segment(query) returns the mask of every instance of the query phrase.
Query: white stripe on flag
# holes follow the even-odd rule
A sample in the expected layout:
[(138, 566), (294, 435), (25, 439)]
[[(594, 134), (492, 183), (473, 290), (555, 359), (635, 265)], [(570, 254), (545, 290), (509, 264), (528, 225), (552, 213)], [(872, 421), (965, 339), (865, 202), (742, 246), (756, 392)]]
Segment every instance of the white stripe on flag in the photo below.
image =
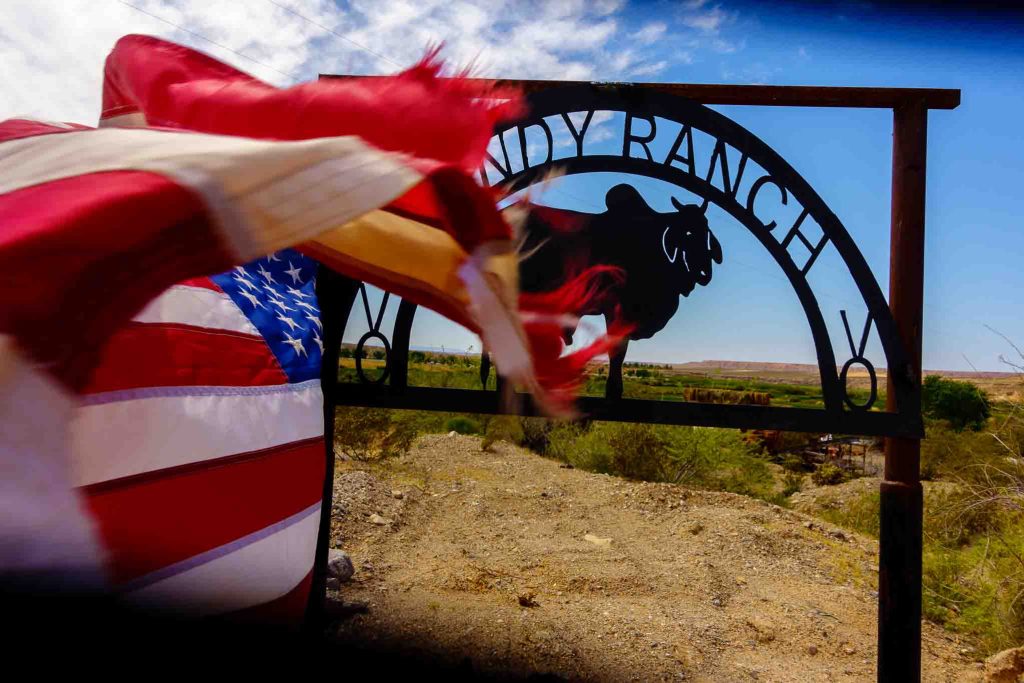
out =
[(259, 331), (226, 294), (206, 288), (183, 285), (174, 285), (151, 302), (133, 319), (137, 322), (146, 323), (176, 323), (206, 328), (233, 331), (260, 337)]
[[(69, 177), (109, 171), (132, 170), (159, 173), (199, 194), (237, 260), (246, 261), (304, 241), (332, 227), (339, 227), (370, 211), (390, 203), (423, 180), (423, 175), (408, 165), (409, 155), (377, 149), (354, 135), (289, 141), (257, 140), (235, 136), (133, 128), (103, 128), (11, 140), (0, 143), (0, 194)], [(298, 176), (317, 184), (292, 197), (293, 179)], [(285, 209), (267, 205), (267, 201), (279, 202), (291, 198)]]
[(12, 336), (0, 334), (0, 382), (4, 388), (0, 395), (0, 436), (0, 577), (9, 571), (26, 573), (52, 571), (71, 583), (78, 581), (99, 588), (104, 582), (104, 554), (82, 495), (71, 487), (67, 425), (75, 406), (75, 398), (20, 350)]
[(288, 519), (226, 545), (159, 571), (155, 582), (125, 593), (125, 598), (135, 604), (176, 609), (197, 616), (221, 614), (264, 604), (285, 595), (299, 584), (313, 567), (320, 517), (320, 504), (318, 503)]
[[(71, 428), (73, 484), (83, 486), (162, 469), (253, 451), (320, 436), (324, 434), (322, 396), (319, 379), (296, 384), (265, 387), (166, 387), (91, 395), (73, 417)], [(110, 433), (111, 426), (117, 426), (116, 433)]]

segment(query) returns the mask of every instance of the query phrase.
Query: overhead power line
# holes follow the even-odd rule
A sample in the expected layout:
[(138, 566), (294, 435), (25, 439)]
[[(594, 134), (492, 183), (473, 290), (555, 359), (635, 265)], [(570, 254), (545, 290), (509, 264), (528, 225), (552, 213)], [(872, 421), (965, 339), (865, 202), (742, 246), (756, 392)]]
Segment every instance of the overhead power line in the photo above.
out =
[(402, 65), (386, 56), (377, 52), (322, 24), (275, 0), (267, 0), (268, 2), (281, 9), (286, 11), (295, 16), (330, 33), (353, 46), (389, 63), (399, 68), (404, 68)]
[(146, 10), (125, 0), (116, 0), (124, 5), (150, 17), (218, 47), (234, 54), (258, 65), (276, 72), (286, 77), (293, 83), (298, 83), (301, 79), (292, 74), (283, 71), (232, 48), (211, 39), (195, 31), (189, 29)]

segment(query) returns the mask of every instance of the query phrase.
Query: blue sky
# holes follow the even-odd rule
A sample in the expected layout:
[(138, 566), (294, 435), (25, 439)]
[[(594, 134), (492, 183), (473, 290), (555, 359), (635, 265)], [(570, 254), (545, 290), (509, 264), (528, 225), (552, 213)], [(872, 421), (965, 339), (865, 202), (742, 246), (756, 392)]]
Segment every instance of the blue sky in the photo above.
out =
[[(997, 357), (1013, 352), (986, 324), (1024, 345), (1024, 321), (1018, 312), (1024, 277), (1020, 262), (1024, 254), (1021, 117), (1024, 110), (1024, 33), (1019, 17), (935, 16), (858, 2), (808, 4), (721, 2), (626, 2), (622, 0), (535, 2), (452, 0), (125, 0), (11, 0), (0, 4), (0, 73), (6, 88), (0, 96), (0, 118), (19, 114), (94, 123), (103, 56), (119, 35), (133, 31), (161, 35), (209, 52), (278, 85), (315, 78), (318, 73), (386, 73), (415, 61), (428, 44), (446, 40), (446, 56), (458, 66), (473, 61), (482, 76), (681, 82), (961, 88), (961, 108), (930, 113), (929, 125), (924, 365), (936, 369), (1003, 369)], [(630, 346), (630, 359), (656, 361), (719, 359), (813, 362), (813, 350), (802, 312), (775, 264), (743, 229), (712, 209), (708, 215), (726, 253), (711, 285), (683, 300), (678, 316), (655, 339)], [(716, 107), (773, 146), (808, 180), (850, 230), (883, 287), (887, 290), (891, 113), (883, 110), (803, 109)], [(846, 307), (856, 328), (858, 299), (833, 262), (823, 262), (813, 283), (838, 351), (845, 344), (837, 310)], [(542, 201), (558, 206), (593, 210), (614, 178), (557, 181)], [(426, 313), (415, 324), (413, 344), (462, 349), (480, 344), (471, 334)], [(645, 186), (647, 200), (664, 211), (673, 188)], [(872, 342), (868, 356), (878, 365), (885, 364)], [(354, 317), (350, 338), (360, 335)]]
[[(1005, 370), (998, 357), (1013, 352), (987, 325), (1018, 341), (1024, 339), (1024, 318), (1020, 314), (1020, 295), (1024, 290), (1024, 236), (1020, 218), (1024, 213), (1021, 118), (1024, 113), (1024, 33), (980, 20), (955, 26), (943, 22), (881, 21), (877, 12), (790, 12), (784, 7), (738, 7), (736, 22), (723, 35), (734, 50), (697, 52), (690, 63), (671, 66), (650, 80), (684, 82), (961, 88), (963, 104), (954, 111), (931, 111), (929, 121), (924, 365), (930, 369)], [(684, 300), (675, 319), (654, 339), (632, 344), (629, 359), (655, 361), (730, 359), (813, 363), (814, 356), (803, 315), (782, 274), (754, 240), (722, 214), (716, 229), (727, 254), (711, 285)], [(715, 107), (763, 138), (803, 174), (845, 223), (887, 293), (892, 112), (883, 110), (741, 107)], [(856, 333), (859, 299), (846, 279), (817, 273), (814, 283), (839, 357), (846, 346), (836, 310), (848, 308)], [(544, 203), (581, 210), (597, 210), (606, 187), (617, 178), (602, 183), (567, 180), (543, 199)], [(414, 343), (463, 347), (474, 342), (453, 333), (443, 322), (430, 317), (416, 325)], [(634, 7), (632, 17), (640, 25), (671, 13), (670, 7), (653, 3)], [(876, 364), (885, 365), (873, 333), (868, 355)], [(666, 59), (671, 59), (671, 43), (664, 45)], [(670, 210), (663, 196), (660, 211)], [(654, 188), (647, 199), (657, 201)]]

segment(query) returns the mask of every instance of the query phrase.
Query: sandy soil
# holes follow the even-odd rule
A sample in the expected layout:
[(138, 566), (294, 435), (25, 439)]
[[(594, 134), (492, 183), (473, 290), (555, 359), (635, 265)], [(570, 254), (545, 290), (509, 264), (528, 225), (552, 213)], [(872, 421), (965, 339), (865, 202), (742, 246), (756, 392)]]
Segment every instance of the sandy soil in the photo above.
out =
[[(330, 599), (366, 602), (368, 610), (337, 622), (331, 631), (345, 643), (383, 643), (457, 662), (468, 659), (476, 670), (492, 672), (541, 672), (572, 680), (800, 681), (874, 681), (877, 544), (796, 513), (737, 495), (695, 491), (667, 484), (636, 483), (570, 469), (517, 448), (499, 443), (493, 453), (482, 452), (477, 437), (430, 436), (422, 438), (408, 455), (382, 464), (340, 462), (335, 484), (334, 545), (351, 553), (357, 574)], [(968, 655), (970, 645), (930, 624), (924, 624), (924, 681), (978, 681), (981, 667)]]

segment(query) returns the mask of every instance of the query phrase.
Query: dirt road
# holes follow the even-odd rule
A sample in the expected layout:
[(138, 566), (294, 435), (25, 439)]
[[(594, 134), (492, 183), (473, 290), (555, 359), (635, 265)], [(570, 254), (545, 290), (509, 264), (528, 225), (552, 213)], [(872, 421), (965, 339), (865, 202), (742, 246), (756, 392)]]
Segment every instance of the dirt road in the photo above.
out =
[[(357, 570), (353, 580), (341, 586), (340, 599), (368, 602), (368, 612), (343, 620), (334, 628), (345, 642), (387, 642), (459, 661), (469, 658), (477, 670), (549, 673), (572, 680), (797, 681), (874, 681), (877, 544), (787, 510), (737, 495), (694, 491), (667, 484), (636, 483), (570, 469), (520, 449), (500, 443), (493, 453), (482, 452), (477, 437), (428, 435), (407, 455), (377, 466), (341, 461), (335, 483), (334, 546), (350, 552)], [(981, 668), (960, 650), (969, 646), (931, 624), (924, 624), (924, 681), (977, 681)]]

